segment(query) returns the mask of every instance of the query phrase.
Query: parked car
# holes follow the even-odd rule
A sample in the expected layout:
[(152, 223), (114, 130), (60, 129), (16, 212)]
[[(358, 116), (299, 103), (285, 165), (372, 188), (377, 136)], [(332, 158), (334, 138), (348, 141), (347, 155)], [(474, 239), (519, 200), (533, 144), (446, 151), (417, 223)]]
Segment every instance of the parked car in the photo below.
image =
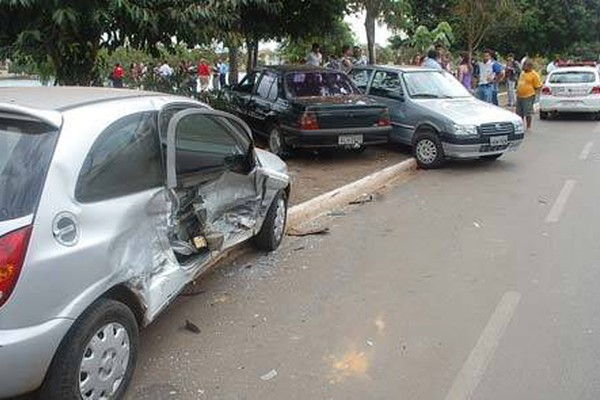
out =
[(495, 160), (508, 150), (516, 150), (524, 138), (524, 128), (521, 119), (513, 113), (476, 99), (451, 75), (444, 71), (414, 67), (365, 66), (357, 67), (350, 71), (350, 77), (361, 90), (375, 99), (388, 105), (393, 130), (390, 137), (393, 142), (412, 146), (416, 160), (421, 168), (433, 168), (441, 166), (446, 158), (481, 158), (489, 160)]
[(178, 294), (185, 285), (207, 269), (222, 251), (251, 238), (257, 247), (269, 251), (278, 247), (284, 234), (289, 184), (286, 165), (274, 154), (254, 148), (249, 127), (238, 118), (189, 99), (145, 92), (111, 89), (65, 87), (0, 89), (0, 397), (18, 395), (41, 387), (41, 399), (118, 399), (124, 394), (136, 364), (139, 328), (149, 324)]
[(247, 122), (255, 133), (268, 138), (270, 150), (277, 155), (284, 156), (295, 149), (304, 148), (333, 148), (338, 147), (359, 149), (363, 146), (386, 143), (391, 130), (388, 111), (385, 105), (363, 95), (343, 72), (308, 66), (274, 66), (251, 72), (238, 84), (227, 88), (224, 95), (227, 109)]
[(597, 119), (600, 119), (600, 72), (597, 67), (589, 66), (572, 66), (570, 67), (561, 67), (556, 69), (549, 74), (546, 79), (540, 95), (540, 119), (547, 119), (551, 115), (556, 115), (560, 113), (593, 113)]

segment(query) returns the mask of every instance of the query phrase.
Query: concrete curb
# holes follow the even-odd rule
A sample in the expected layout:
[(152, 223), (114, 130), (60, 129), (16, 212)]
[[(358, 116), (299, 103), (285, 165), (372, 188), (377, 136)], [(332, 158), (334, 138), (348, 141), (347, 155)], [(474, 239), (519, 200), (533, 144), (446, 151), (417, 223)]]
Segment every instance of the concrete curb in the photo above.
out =
[(291, 207), (288, 211), (287, 231), (303, 223), (316, 218), (332, 210), (346, 205), (351, 201), (356, 199), (366, 193), (374, 192), (394, 180), (407, 175), (413, 172), (417, 169), (417, 164), (414, 157), (378, 171), (358, 180), (318, 196), (298, 205)]

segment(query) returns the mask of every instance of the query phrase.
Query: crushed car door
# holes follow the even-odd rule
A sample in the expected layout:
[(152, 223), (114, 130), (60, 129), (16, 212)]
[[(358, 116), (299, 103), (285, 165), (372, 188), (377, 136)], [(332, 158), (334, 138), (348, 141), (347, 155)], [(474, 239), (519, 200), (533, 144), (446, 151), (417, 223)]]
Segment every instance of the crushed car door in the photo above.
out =
[[(188, 250), (200, 252), (223, 250), (249, 238), (255, 234), (262, 194), (257, 189), (256, 170), (256, 160), (251, 136), (243, 122), (232, 115), (218, 111), (205, 109), (189, 109), (176, 113), (168, 124), (166, 157), (167, 185), (177, 198), (177, 243), (181, 246), (188, 246)], [(187, 256), (193, 257), (193, 253)]]
[(393, 130), (392, 129), (391, 139), (396, 142), (401, 142), (410, 145), (414, 128), (408, 122), (407, 102), (399, 73), (390, 71), (377, 70), (374, 75), (369, 88), (368, 94), (388, 106)]

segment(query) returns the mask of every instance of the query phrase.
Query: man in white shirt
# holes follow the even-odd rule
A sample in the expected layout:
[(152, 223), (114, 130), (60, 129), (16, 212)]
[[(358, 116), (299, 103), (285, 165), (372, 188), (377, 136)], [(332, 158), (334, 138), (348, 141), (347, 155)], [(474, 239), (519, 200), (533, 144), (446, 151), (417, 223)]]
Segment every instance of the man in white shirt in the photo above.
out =
[(320, 66), (322, 62), (322, 55), (320, 51), (320, 45), (317, 43), (313, 43), (311, 52), (308, 53), (307, 58), (307, 64), (309, 65), (316, 66)]
[(489, 103), (493, 103), (493, 92), (496, 75), (494, 71), (494, 65), (495, 61), (493, 59), (491, 50), (485, 50), (483, 53), (483, 62), (479, 62), (479, 79), (477, 93), (477, 97), (481, 100)]
[(166, 60), (165, 60), (163, 64), (159, 67), (158, 71), (161, 77), (166, 78), (171, 77), (169, 76), (173, 75), (174, 71), (170, 66)]

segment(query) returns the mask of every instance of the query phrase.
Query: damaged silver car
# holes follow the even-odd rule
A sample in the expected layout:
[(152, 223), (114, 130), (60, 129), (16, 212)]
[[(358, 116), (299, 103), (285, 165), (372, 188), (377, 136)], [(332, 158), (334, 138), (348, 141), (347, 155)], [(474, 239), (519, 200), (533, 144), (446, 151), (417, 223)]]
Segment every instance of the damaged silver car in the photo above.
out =
[(43, 399), (119, 399), (125, 391), (135, 368), (139, 328), (152, 322), (186, 285), (206, 270), (223, 251), (249, 239), (259, 248), (270, 252), (279, 246), (285, 231), (289, 182), (286, 166), (276, 155), (254, 148), (251, 132), (242, 120), (189, 99), (146, 92), (88, 88), (21, 88), (0, 90), (0, 398), (39, 390)]

